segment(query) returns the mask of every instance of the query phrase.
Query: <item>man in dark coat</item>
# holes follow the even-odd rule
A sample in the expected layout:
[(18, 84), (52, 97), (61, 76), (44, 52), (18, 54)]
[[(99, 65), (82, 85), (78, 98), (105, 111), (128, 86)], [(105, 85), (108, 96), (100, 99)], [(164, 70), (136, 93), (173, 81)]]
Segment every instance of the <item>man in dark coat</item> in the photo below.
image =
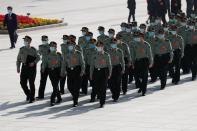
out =
[(8, 8), (7, 6), (8, 14), (6, 14), (3, 22), (4, 26), (6, 26), (9, 34), (11, 45), (10, 49), (16, 48), (15, 47), (15, 46), (18, 36), (16, 33), (17, 28), (18, 24), (17, 19), (17, 15), (12, 12), (12, 8), (10, 5)]
[(181, 11), (181, 0), (171, 0), (171, 12), (175, 14), (175, 15), (179, 12)]
[(136, 5), (136, 1), (134, 0), (128, 0), (127, 5), (128, 3), (128, 7), (126, 7), (130, 10), (129, 11), (128, 23), (132, 22), (130, 20), (132, 15), (133, 19), (134, 22), (135, 20), (135, 13)]
[(156, 0), (147, 0), (147, 8), (149, 16), (150, 21), (155, 18), (157, 14), (156, 13), (156, 7), (155, 9), (156, 5)]
[(161, 18), (164, 25), (165, 24), (167, 23), (166, 20), (165, 16), (167, 12), (167, 10), (166, 1), (164, 0), (157, 0), (156, 3), (156, 7), (155, 7), (157, 11), (155, 12), (157, 12), (157, 16)]
[(193, 9), (194, 3), (194, 1), (197, 1), (195, 0), (186, 0), (187, 4), (187, 17), (190, 17), (191, 14)]

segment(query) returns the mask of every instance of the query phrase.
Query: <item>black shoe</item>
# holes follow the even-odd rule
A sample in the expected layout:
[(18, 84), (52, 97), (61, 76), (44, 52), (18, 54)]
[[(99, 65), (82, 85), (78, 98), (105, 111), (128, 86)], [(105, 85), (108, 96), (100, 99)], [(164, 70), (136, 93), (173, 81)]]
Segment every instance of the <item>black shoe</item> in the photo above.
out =
[(10, 46), (10, 49), (14, 49), (15, 47), (16, 46), (12, 46), (11, 48)]
[(126, 95), (127, 93), (128, 92), (123, 92), (123, 95)]
[(104, 104), (100, 104), (100, 108), (103, 108), (104, 106)]
[(116, 99), (114, 99), (113, 102), (118, 102), (118, 100)]
[(36, 97), (36, 100), (43, 100), (45, 98), (43, 97), (38, 97), (40, 96)]
[(145, 93), (142, 93), (142, 96), (145, 96)]
[(73, 105), (73, 107), (77, 107), (78, 106), (78, 102), (74, 102)]
[(35, 102), (35, 99), (31, 99), (30, 98), (29, 103), (31, 103)]
[(165, 86), (161, 86), (161, 88), (159, 89), (164, 90), (165, 88)]
[(138, 93), (141, 93), (143, 91), (140, 89), (139, 88)]
[(148, 82), (151, 83), (157, 82), (156, 81), (156, 79), (152, 79)]
[(58, 104), (62, 102), (62, 99), (59, 99), (55, 102)]
[(95, 102), (95, 99), (92, 98), (90, 101), (90, 103)]
[(30, 99), (30, 97), (28, 95), (26, 98), (26, 101), (29, 101)]
[(53, 106), (56, 104), (53, 102), (52, 101), (50, 105)]
[(62, 95), (66, 93), (63, 91), (60, 92), (61, 96)]

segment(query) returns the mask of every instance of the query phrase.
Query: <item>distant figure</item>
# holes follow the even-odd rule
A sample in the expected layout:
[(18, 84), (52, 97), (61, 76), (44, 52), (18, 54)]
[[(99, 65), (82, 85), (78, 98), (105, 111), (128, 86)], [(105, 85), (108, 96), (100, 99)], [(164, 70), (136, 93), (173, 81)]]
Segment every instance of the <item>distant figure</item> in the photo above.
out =
[(127, 5), (128, 3), (128, 7), (126, 7), (130, 10), (129, 11), (128, 23), (132, 22), (130, 20), (132, 15), (133, 19), (134, 22), (135, 20), (135, 13), (136, 5), (136, 1), (134, 0), (128, 0)]
[(177, 13), (181, 11), (181, 0), (171, 0), (171, 12), (176, 15)]
[(16, 48), (15, 47), (15, 45), (17, 41), (18, 36), (16, 32), (18, 24), (17, 19), (17, 15), (12, 12), (12, 9), (14, 9), (10, 6), (7, 7), (8, 14), (5, 15), (4, 21), (3, 23), (5, 27), (6, 25), (9, 34), (11, 45), (10, 49)]
[(187, 17), (190, 17), (193, 9), (194, 4), (194, 0), (186, 0), (187, 4)]
[(167, 12), (167, 10), (166, 1), (164, 0), (157, 0), (156, 4), (156, 8), (157, 16), (161, 18), (162, 18), (163, 25), (164, 24), (168, 23), (166, 21), (166, 20), (165, 16)]
[(149, 16), (148, 20), (152, 21), (156, 16), (157, 15), (156, 12), (156, 0), (147, 0), (147, 8)]

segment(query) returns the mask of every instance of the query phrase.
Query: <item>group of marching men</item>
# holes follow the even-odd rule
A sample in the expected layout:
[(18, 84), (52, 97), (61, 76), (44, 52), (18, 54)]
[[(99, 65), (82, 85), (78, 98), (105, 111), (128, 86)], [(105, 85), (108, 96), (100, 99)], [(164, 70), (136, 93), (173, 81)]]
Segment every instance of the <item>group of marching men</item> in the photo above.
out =
[[(67, 77), (67, 87), (73, 98), (73, 107), (77, 106), (80, 93), (87, 95), (89, 86), (92, 87), (91, 97), (90, 102), (100, 101), (100, 107), (102, 108), (105, 104), (106, 94), (106, 90), (110, 89), (112, 94), (112, 98), (114, 102), (118, 101), (121, 92), (126, 96), (128, 85), (134, 78), (136, 87), (139, 89), (138, 92), (145, 96), (147, 89), (148, 77), (150, 72), (150, 82), (155, 82), (159, 77), (161, 84), (161, 89), (165, 89), (168, 73), (172, 79), (172, 83), (178, 84), (180, 80), (180, 69), (182, 68), (184, 74), (192, 72), (192, 80), (196, 80), (197, 70), (197, 30), (195, 29), (197, 25), (197, 20), (194, 15), (188, 19), (183, 13), (171, 16), (168, 24), (161, 24), (161, 18), (155, 18), (151, 20), (149, 25), (143, 24), (138, 25), (137, 22), (127, 23), (121, 23), (121, 31), (116, 34), (114, 29), (108, 29), (108, 35), (105, 34), (105, 28), (101, 26), (97, 27), (100, 35), (95, 40), (93, 37), (93, 33), (86, 27), (81, 28), (82, 35), (78, 40), (78, 44), (76, 44), (76, 36), (72, 35), (63, 35), (63, 44), (61, 44), (61, 53), (57, 52), (57, 43), (53, 41), (49, 43), (48, 36), (41, 36), (42, 43), (39, 47), (38, 52), (31, 44), (32, 39), (29, 35), (24, 37), (24, 47), (20, 48), (16, 63), (17, 65), (17, 72), (20, 73), (20, 83), (26, 96), (26, 100), (30, 103), (34, 102), (36, 98), (38, 100), (44, 99), (44, 95), (47, 78), (49, 76), (52, 84), (53, 90), (51, 97), (51, 106), (62, 102), (61, 95), (65, 93), (64, 88), (65, 82)], [(38, 97), (35, 98), (35, 87), (34, 83), (36, 76), (36, 66), (40, 59), (41, 57), (41, 79), (38, 93)], [(29, 87), (28, 89), (27, 82), (29, 80)]]

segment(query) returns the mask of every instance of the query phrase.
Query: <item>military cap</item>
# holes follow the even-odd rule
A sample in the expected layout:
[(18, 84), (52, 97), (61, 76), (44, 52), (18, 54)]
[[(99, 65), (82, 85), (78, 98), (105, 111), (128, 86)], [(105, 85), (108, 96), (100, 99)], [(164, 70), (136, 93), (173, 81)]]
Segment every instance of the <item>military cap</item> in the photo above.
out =
[(159, 34), (164, 34), (165, 32), (163, 28), (160, 28), (158, 31)]
[(116, 39), (120, 40), (122, 37), (122, 35), (121, 34), (117, 34), (116, 37)]
[(146, 28), (146, 24), (140, 24), (140, 26), (138, 27), (145, 29)]
[(76, 40), (76, 36), (72, 35), (71, 36), (70, 34), (69, 39), (75, 41)]
[(113, 42), (117, 42), (117, 40), (118, 39), (115, 38), (111, 39), (111, 43), (110, 41), (111, 45)]
[(44, 40), (48, 40), (48, 36), (44, 35), (40, 38), (44, 41)]
[(131, 22), (132, 27), (133, 26), (137, 26), (137, 22), (136, 21), (132, 21), (134, 22)]
[(90, 43), (95, 43), (96, 41), (96, 39), (90, 39)]
[(102, 26), (99, 26), (98, 29), (100, 31), (104, 31), (106, 29)]
[(86, 31), (86, 32), (90, 30), (86, 27), (82, 27), (81, 31)]
[(32, 38), (30, 36), (26, 35), (23, 39), (25, 40), (29, 40), (32, 41)]
[(147, 31), (151, 32), (152, 30), (154, 33), (155, 29), (155, 28), (151, 26), (149, 26), (147, 30)]
[(177, 30), (177, 26), (176, 25), (172, 25), (171, 27), (170, 25), (170, 30), (174, 30), (173, 31)]
[(139, 36), (140, 31), (139, 33), (139, 31), (134, 31), (133, 36), (135, 37)]
[(127, 23), (123, 22), (122, 22), (120, 26), (122, 27), (126, 27), (127, 25)]
[(96, 44), (96, 46), (104, 46), (104, 43), (100, 41), (99, 40)]
[(115, 30), (111, 28), (107, 31), (110, 33), (115, 33)]
[(61, 38), (65, 40), (69, 39), (69, 36), (68, 35), (63, 35), (63, 38)]
[(57, 47), (57, 43), (53, 41), (51, 41), (49, 45), (49, 46), (53, 46)]

